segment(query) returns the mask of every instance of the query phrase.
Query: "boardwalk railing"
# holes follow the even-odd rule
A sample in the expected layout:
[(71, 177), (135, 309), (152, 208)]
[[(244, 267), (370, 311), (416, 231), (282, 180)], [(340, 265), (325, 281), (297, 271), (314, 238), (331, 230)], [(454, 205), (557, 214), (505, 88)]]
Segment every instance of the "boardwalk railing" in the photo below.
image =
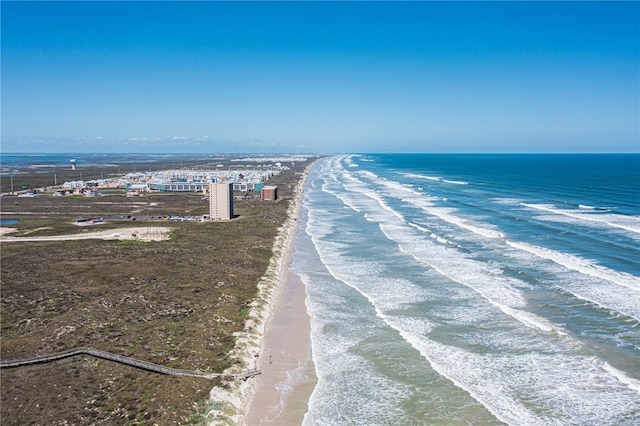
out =
[(42, 356), (6, 361), (0, 361), (0, 368), (12, 368), (27, 365), (50, 362), (69, 357), (79, 355), (90, 355), (99, 358), (139, 368), (144, 370), (167, 375), (201, 377), (209, 379), (220, 377), (227, 379), (235, 379), (246, 380), (257, 375), (261, 374), (260, 370), (255, 369), (243, 371), (236, 374), (212, 373), (204, 372), (197, 370), (176, 369), (112, 353), (91, 348), (76, 348), (66, 351)]

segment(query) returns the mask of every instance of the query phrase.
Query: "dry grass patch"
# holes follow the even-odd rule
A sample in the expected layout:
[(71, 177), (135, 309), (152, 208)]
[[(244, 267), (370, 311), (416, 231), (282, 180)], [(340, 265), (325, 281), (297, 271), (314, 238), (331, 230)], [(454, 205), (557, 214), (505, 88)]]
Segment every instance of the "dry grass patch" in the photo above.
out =
[[(249, 306), (256, 296), (258, 279), (266, 272), (275, 236), (285, 219), (292, 186), (301, 177), (292, 171), (274, 179), (283, 198), (280, 202), (243, 201), (235, 203), (238, 218), (230, 222), (170, 222), (173, 232), (170, 240), (149, 242), (98, 240), (19, 242), (2, 245), (0, 324), (2, 335), (0, 354), (4, 360), (52, 353), (81, 346), (88, 346), (176, 368), (221, 372), (236, 362), (227, 355), (235, 343), (234, 333), (243, 329)], [(194, 419), (195, 404), (204, 402), (215, 382), (206, 379), (163, 376), (89, 357), (79, 356), (46, 364), (2, 370), (1, 411), (3, 425), (48, 424), (180, 424)], [(82, 231), (72, 223), (83, 211), (106, 218), (100, 230), (132, 226), (132, 220), (126, 217), (136, 210), (138, 217), (205, 213), (208, 207), (199, 194), (154, 194), (134, 201), (121, 195), (112, 195), (88, 200), (57, 197), (21, 198), (18, 204), (2, 203), (3, 218), (19, 218), (17, 235), (40, 236)], [(155, 219), (143, 222), (155, 226), (162, 221)]]

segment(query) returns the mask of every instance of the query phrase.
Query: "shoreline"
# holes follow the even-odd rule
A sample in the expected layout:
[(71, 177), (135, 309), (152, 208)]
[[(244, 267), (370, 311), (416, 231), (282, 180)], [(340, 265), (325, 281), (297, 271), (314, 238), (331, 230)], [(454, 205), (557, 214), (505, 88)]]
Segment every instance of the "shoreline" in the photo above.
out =
[[(259, 368), (263, 373), (246, 381), (229, 383), (225, 389), (218, 387), (211, 389), (208, 404), (209, 409), (205, 418), (209, 425), (236, 425), (279, 424), (286, 419), (288, 424), (300, 424), (306, 411), (306, 405), (314, 387), (316, 379), (311, 357), (310, 319), (306, 310), (306, 290), (300, 278), (288, 270), (293, 257), (297, 221), (301, 210), (305, 182), (313, 163), (306, 168), (297, 185), (287, 218), (274, 242), (272, 258), (265, 274), (258, 284), (258, 296), (254, 302), (243, 332), (239, 333), (232, 355), (241, 360), (240, 364), (231, 368), (227, 373), (244, 368)], [(292, 385), (286, 381), (297, 373), (303, 374), (307, 379)], [(271, 423), (277, 419), (279, 423)]]
[(263, 373), (255, 378), (251, 388), (251, 394), (243, 406), (244, 420), (241, 424), (256, 425), (301, 424), (307, 411), (308, 401), (316, 382), (315, 370), (311, 354), (311, 343), (310, 338), (311, 328), (310, 319), (306, 309), (306, 290), (301, 278), (287, 270), (291, 259), (288, 258), (281, 283), (282, 287), (275, 301), (271, 315), (268, 320), (263, 342), (261, 355), (257, 360), (256, 365)]
[[(104, 194), (105, 198), (54, 197), (50, 191), (39, 197), (17, 199), (3, 204), (2, 217), (19, 220), (13, 228), (10, 221), (0, 227), (0, 244), (7, 243), (7, 267), (2, 273), (7, 282), (8, 324), (15, 340), (2, 339), (7, 359), (18, 359), (59, 352), (74, 347), (95, 347), (177, 368), (181, 367), (220, 374), (229, 371), (243, 372), (238, 366), (249, 353), (249, 349), (233, 350), (241, 337), (260, 348), (260, 330), (270, 313), (268, 305), (276, 297), (277, 279), (285, 249), (290, 226), (296, 224), (294, 213), (311, 159), (293, 163), (275, 179), (283, 198), (275, 202), (239, 200), (238, 219), (224, 225), (145, 220), (109, 222), (109, 218), (131, 215), (139, 218), (187, 213), (207, 207), (199, 194), (145, 193), (144, 198), (128, 197), (119, 189)], [(55, 423), (61, 419), (82, 419), (88, 412), (93, 419), (141, 419), (143, 409), (146, 423), (173, 424), (208, 423), (207, 412), (220, 404), (208, 402), (213, 385), (231, 390), (239, 405), (224, 409), (216, 424), (238, 424), (221, 418), (225, 415), (243, 416), (242, 406), (248, 399), (256, 378), (197, 378), (151, 375), (144, 371), (84, 356), (50, 364), (1, 371), (9, 386), (2, 394), (2, 416), (22, 422)], [(132, 234), (155, 230), (168, 237), (154, 225), (168, 225), (177, 238), (165, 243), (117, 244), (115, 238), (133, 238)], [(78, 217), (105, 216), (103, 223), (76, 222)], [(47, 311), (30, 309), (41, 304), (42, 294), (47, 294)], [(55, 312), (54, 320), (41, 321), (39, 315)], [(251, 254), (248, 262), (244, 260), (245, 249)], [(153, 327), (154, 333), (146, 333), (147, 327)], [(122, 385), (131, 391), (121, 393)], [(143, 210), (148, 216), (137, 216)]]

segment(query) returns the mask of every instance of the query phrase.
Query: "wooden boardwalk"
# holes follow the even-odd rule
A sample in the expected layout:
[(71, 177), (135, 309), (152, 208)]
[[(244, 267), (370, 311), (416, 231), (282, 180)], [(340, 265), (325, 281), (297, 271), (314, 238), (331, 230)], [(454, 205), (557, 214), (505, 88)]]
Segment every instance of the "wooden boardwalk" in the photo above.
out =
[(50, 362), (69, 357), (79, 355), (88, 355), (153, 372), (166, 375), (200, 377), (209, 379), (216, 378), (223, 378), (229, 380), (246, 380), (257, 375), (262, 374), (260, 370), (255, 369), (243, 371), (239, 373), (231, 375), (222, 373), (210, 373), (197, 370), (175, 369), (152, 363), (104, 351), (83, 347), (48, 355), (7, 361), (0, 361), (0, 368), (11, 368), (40, 363)]

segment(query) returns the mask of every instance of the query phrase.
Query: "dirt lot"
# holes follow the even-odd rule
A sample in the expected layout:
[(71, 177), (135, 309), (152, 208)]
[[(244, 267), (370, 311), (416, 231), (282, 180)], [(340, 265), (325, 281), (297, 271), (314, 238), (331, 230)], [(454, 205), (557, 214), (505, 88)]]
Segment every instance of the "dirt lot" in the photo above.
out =
[[(306, 164), (300, 162), (297, 169), (272, 179), (282, 198), (279, 202), (264, 202), (254, 199), (234, 202), (237, 218), (230, 222), (182, 222), (161, 220), (168, 215), (202, 215), (209, 209), (201, 194), (155, 194), (138, 198), (128, 198), (118, 192), (95, 198), (39, 196), (34, 198), (2, 197), (2, 219), (19, 219), (14, 236), (36, 237), (96, 231), (98, 227), (79, 227), (73, 222), (80, 217), (99, 216), (105, 219), (98, 229), (114, 234), (132, 226), (165, 226), (171, 228), (168, 240), (158, 241), (84, 239), (80, 240), (1, 243), (1, 288), (0, 315), (1, 339), (0, 354), (4, 360), (47, 354), (81, 346), (88, 346), (172, 367), (220, 372), (234, 364), (227, 354), (234, 344), (233, 334), (242, 329), (259, 278), (266, 270), (277, 229), (284, 221), (292, 189)], [(51, 363), (1, 370), (1, 415), (3, 425), (53, 424), (150, 424), (169, 425), (198, 422), (198, 409), (206, 400), (214, 381), (200, 378), (163, 376), (89, 357), (79, 356)]]
[(59, 235), (34, 237), (34, 236), (13, 237), (10, 234), (18, 231), (17, 228), (4, 228), (0, 230), (0, 236), (6, 237), (0, 241), (4, 243), (47, 241), (62, 241), (88, 239), (118, 240), (160, 241), (169, 239), (170, 228), (155, 226), (141, 226), (139, 227), (119, 228), (115, 230), (98, 231), (79, 233), (71, 233)]

